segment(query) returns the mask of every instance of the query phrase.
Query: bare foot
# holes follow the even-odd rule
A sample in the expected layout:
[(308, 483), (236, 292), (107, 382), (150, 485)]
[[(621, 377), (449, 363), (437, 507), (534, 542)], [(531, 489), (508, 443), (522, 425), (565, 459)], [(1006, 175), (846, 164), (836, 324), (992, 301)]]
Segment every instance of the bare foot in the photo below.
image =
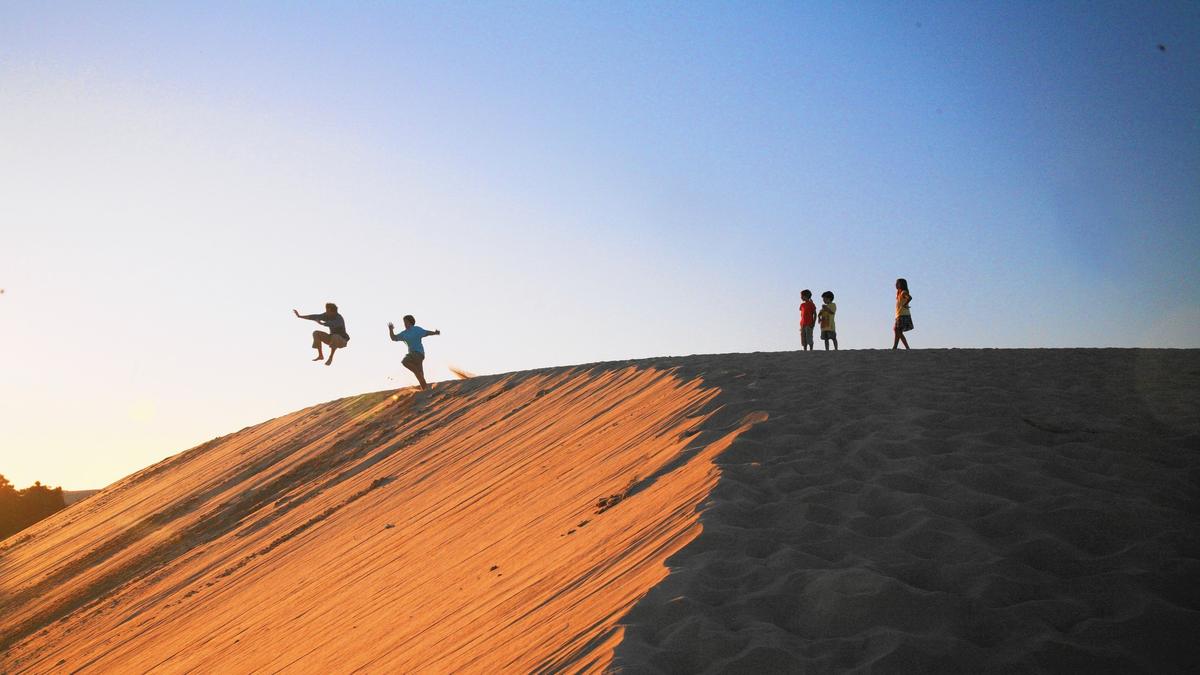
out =
[(331, 365), (333, 357), (332, 356), (327, 360), (325, 361), (325, 365), (329, 366), (330, 365)]

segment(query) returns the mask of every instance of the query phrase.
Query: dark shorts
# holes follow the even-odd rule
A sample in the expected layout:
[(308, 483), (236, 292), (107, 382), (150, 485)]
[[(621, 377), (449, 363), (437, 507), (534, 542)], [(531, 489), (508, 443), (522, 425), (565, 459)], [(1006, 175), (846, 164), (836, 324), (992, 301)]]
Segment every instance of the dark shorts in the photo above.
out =
[(836, 339), (836, 331), (822, 330), (820, 336), (821, 340), (831, 340)]
[(901, 315), (896, 318), (894, 325), (894, 329), (903, 332), (912, 331), (914, 327), (911, 315)]
[(403, 364), (410, 367), (422, 366), (425, 355), (417, 352), (409, 352), (402, 360)]

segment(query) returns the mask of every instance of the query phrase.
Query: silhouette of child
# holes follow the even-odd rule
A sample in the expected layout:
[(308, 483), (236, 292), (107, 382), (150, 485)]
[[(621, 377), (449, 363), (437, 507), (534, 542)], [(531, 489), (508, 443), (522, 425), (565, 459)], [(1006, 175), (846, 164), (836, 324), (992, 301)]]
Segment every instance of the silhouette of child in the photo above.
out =
[(811, 301), (812, 294), (810, 290), (806, 289), (801, 292), (802, 302), (800, 306), (800, 328), (803, 350), (812, 350), (813, 346), (813, 332), (816, 321), (816, 305)]
[(898, 278), (895, 285), (896, 289), (896, 316), (894, 324), (894, 340), (892, 349), (896, 350), (899, 343), (903, 343), (906, 350), (910, 348), (904, 333), (914, 328), (909, 307), (912, 298), (909, 292), (907, 280), (903, 278)]
[(408, 347), (408, 352), (402, 361), (403, 365), (415, 374), (422, 390), (427, 389), (427, 385), (423, 372), (423, 363), (425, 356), (422, 341), (423, 336), (440, 335), (440, 330), (429, 331), (421, 327), (415, 325), (415, 318), (411, 315), (407, 315), (402, 318), (406, 329), (398, 334), (394, 332), (394, 323), (388, 322), (389, 335), (392, 341), (404, 341)]
[(319, 361), (323, 359), (322, 344), (330, 346), (330, 354), (324, 365), (331, 365), (336, 349), (347, 347), (349, 338), (343, 317), (339, 313), (335, 303), (325, 303), (326, 310), (323, 314), (301, 315), (294, 308), (293, 313), (299, 318), (314, 321), (331, 329), (328, 333), (318, 330), (312, 332), (313, 342), (312, 347), (316, 349), (318, 354), (312, 361)]
[(835, 296), (831, 291), (827, 291), (822, 294), (823, 304), (818, 314), (818, 319), (821, 326), (821, 339), (824, 341), (825, 349), (829, 351), (830, 341), (832, 340), (834, 350), (838, 350), (838, 345), (836, 331), (835, 315), (837, 310), (836, 304), (833, 301)]

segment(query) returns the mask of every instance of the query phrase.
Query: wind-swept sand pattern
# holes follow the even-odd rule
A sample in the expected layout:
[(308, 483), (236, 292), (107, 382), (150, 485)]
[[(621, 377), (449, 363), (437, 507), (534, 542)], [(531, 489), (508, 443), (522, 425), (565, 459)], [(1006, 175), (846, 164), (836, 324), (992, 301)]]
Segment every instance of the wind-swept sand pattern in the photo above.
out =
[[(229, 435), (150, 467), (0, 544), (0, 672), (141, 671), (622, 672), (1188, 672), (1200, 661), (1200, 367), (1200, 352), (1160, 350), (930, 350), (926, 351), (750, 354), (655, 359), (477, 378), (439, 385), (433, 394), (380, 392), (324, 404)], [(623, 496), (600, 514), (597, 499)]]
[[(384, 669), (393, 672), (600, 670), (620, 637), (617, 619), (667, 572), (662, 561), (697, 534), (697, 508), (718, 477), (711, 461), (745, 425), (740, 420), (716, 434), (701, 433), (716, 391), (652, 368), (610, 367), (484, 378), (441, 385), (431, 394), (380, 392), (321, 405), (226, 436), (155, 465), (8, 541), (0, 551), (0, 634), (4, 671), (240, 671)], [(603, 513), (595, 514), (598, 497), (626, 493), (628, 497)]]

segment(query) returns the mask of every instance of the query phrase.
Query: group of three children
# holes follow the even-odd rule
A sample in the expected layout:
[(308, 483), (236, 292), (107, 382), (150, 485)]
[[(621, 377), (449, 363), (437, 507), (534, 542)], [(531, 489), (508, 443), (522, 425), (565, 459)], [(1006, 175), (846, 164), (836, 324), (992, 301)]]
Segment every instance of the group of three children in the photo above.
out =
[[(812, 299), (812, 292), (806, 289), (801, 292), (800, 319), (800, 326), (802, 349), (806, 351), (813, 349), (813, 333), (815, 325), (819, 322), (821, 327), (820, 336), (828, 350), (832, 341), (834, 351), (838, 349), (835, 319), (837, 308), (834, 302), (834, 295), (830, 290), (822, 293), (823, 306), (818, 311)], [(896, 279), (896, 312), (893, 327), (894, 339), (892, 350), (902, 343), (906, 349), (910, 349), (904, 333), (913, 329), (913, 324), (909, 307), (911, 299), (906, 278)]]

